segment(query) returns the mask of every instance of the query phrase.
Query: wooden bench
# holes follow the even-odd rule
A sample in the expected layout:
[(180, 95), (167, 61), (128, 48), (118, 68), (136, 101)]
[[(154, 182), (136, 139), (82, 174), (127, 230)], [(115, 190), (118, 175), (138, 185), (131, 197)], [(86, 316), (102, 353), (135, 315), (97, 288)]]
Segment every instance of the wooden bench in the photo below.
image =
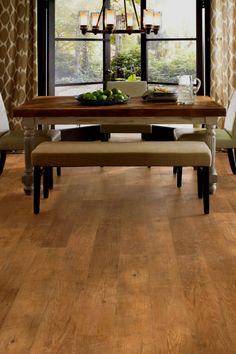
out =
[(40, 208), (40, 186), (41, 176), (43, 173), (44, 179), (44, 197), (48, 197), (48, 186), (47, 179), (50, 168), (55, 166), (60, 167), (111, 166), (179, 166), (180, 168), (186, 166), (196, 166), (198, 169), (198, 194), (199, 198), (203, 197), (204, 214), (209, 214), (209, 167), (211, 164), (211, 152), (208, 146), (203, 142), (185, 142), (181, 141), (167, 142), (145, 142), (141, 141), (137, 142), (72, 142), (64, 141), (62, 142), (46, 142), (38, 145), (32, 153), (32, 163), (34, 167), (34, 213), (38, 215)]

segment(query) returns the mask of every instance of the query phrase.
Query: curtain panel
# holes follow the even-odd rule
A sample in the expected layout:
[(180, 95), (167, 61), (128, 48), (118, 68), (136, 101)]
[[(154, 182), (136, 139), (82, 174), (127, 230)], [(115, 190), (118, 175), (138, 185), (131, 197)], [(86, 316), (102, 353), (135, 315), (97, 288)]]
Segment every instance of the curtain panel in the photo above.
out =
[(12, 111), (14, 107), (30, 99), (35, 95), (37, 86), (36, 77), (36, 0), (1, 0), (0, 5), (0, 90), (8, 113), (11, 129), (21, 128), (21, 121), (12, 117)]
[(211, 0), (211, 96), (218, 102), (227, 107), (229, 100), (234, 88), (236, 88), (236, 14), (236, 0)]

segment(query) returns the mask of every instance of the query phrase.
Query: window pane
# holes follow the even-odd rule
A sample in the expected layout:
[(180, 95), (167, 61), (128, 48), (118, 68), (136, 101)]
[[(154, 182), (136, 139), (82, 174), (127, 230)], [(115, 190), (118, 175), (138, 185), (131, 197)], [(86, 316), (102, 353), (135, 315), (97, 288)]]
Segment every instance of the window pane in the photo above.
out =
[(99, 81), (103, 81), (103, 43), (99, 41), (98, 42), (90, 41), (84, 41), (80, 42), (72, 41), (68, 41), (58, 42), (57, 40), (55, 51), (55, 78), (56, 84), (69, 83), (77, 83)]
[(178, 80), (177, 76), (187, 74), (196, 76), (196, 41), (164, 41), (166, 42), (158, 41), (152, 41), (148, 43), (148, 81), (151, 81), (167, 83), (178, 83)]
[[(161, 27), (157, 36), (164, 38), (187, 38), (196, 38), (196, 0), (180, 0), (176, 1), (170, 0), (147, 0), (147, 8), (150, 8), (162, 12), (162, 23)], [(151, 34), (152, 38), (156, 35)]]
[(75, 86), (77, 85), (71, 86), (61, 86), (55, 87), (55, 95), (58, 96), (72, 96), (81, 94), (86, 92), (93, 91), (101, 89), (103, 89), (103, 84), (95, 84), (91, 85), (81, 85)]
[(131, 74), (135, 74), (137, 78), (141, 76), (141, 55), (140, 38), (140, 34), (132, 34), (131, 36), (127, 34), (117, 34), (111, 36), (111, 80), (122, 79), (127, 79)]
[(102, 5), (102, 0), (91, 1), (83, 0), (55, 0), (55, 37), (66, 38), (84, 38), (89, 37), (94, 38), (102, 38), (102, 35), (98, 34), (96, 36), (93, 34), (89, 34), (83, 35), (79, 28), (79, 11), (83, 10), (87, 10), (91, 12), (100, 12)]

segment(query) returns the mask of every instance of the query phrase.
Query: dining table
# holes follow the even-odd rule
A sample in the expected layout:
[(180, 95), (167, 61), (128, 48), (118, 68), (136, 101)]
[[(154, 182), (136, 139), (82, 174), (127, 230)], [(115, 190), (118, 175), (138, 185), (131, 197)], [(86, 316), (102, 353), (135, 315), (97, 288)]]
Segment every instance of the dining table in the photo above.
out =
[(212, 153), (212, 164), (210, 168), (210, 193), (214, 193), (216, 189), (217, 179), (217, 173), (215, 165), (216, 142), (215, 129), (218, 121), (218, 117), (226, 116), (226, 109), (212, 98), (208, 96), (195, 96), (193, 104), (178, 104), (177, 102), (145, 101), (140, 97), (135, 97), (131, 98), (125, 103), (110, 105), (86, 105), (79, 102), (72, 96), (37, 96), (14, 109), (13, 114), (14, 117), (22, 117), (22, 124), (24, 131), (24, 141), (25, 167), (22, 182), (24, 186), (24, 190), (26, 194), (31, 194), (33, 187), (33, 170), (31, 160), (31, 153), (35, 146), (34, 136), (39, 124), (44, 128), (52, 126), (50, 125), (93, 124), (145, 124), (149, 125), (156, 124), (204, 124), (206, 131), (205, 139)]

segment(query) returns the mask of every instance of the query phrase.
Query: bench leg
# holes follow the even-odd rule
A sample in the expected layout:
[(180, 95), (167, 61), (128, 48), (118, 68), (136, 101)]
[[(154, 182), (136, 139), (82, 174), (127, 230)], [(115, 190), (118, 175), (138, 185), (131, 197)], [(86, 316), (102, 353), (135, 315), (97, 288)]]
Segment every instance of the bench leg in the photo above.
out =
[(51, 191), (53, 188), (53, 167), (48, 167), (49, 171), (48, 172), (48, 187)]
[[(49, 167), (49, 171), (48, 174), (49, 172), (48, 179), (48, 186), (51, 191), (53, 188), (53, 167)], [(61, 176), (61, 167), (56, 167), (56, 170), (57, 176)]]
[(38, 214), (40, 209), (40, 191), (41, 173), (41, 168), (39, 166), (35, 166), (34, 169), (34, 199), (33, 197), (34, 205), (34, 214)]
[(198, 198), (200, 198), (201, 199), (203, 195), (202, 185), (203, 183), (202, 178), (203, 180), (203, 172), (201, 167), (197, 167), (197, 180), (198, 194)]
[(44, 198), (48, 198), (49, 192), (49, 181), (50, 167), (45, 167), (43, 170), (43, 192)]
[(174, 166), (173, 169), (173, 174), (177, 174), (177, 166)]
[(7, 154), (5, 150), (1, 150), (0, 153), (0, 175), (2, 174), (5, 164), (6, 158), (6, 154)]
[(177, 186), (179, 189), (182, 185), (182, 166), (175, 167), (177, 168)]
[(203, 189), (203, 202), (204, 212), (205, 214), (209, 214), (209, 167), (203, 167), (202, 179), (203, 183), (202, 185)]

